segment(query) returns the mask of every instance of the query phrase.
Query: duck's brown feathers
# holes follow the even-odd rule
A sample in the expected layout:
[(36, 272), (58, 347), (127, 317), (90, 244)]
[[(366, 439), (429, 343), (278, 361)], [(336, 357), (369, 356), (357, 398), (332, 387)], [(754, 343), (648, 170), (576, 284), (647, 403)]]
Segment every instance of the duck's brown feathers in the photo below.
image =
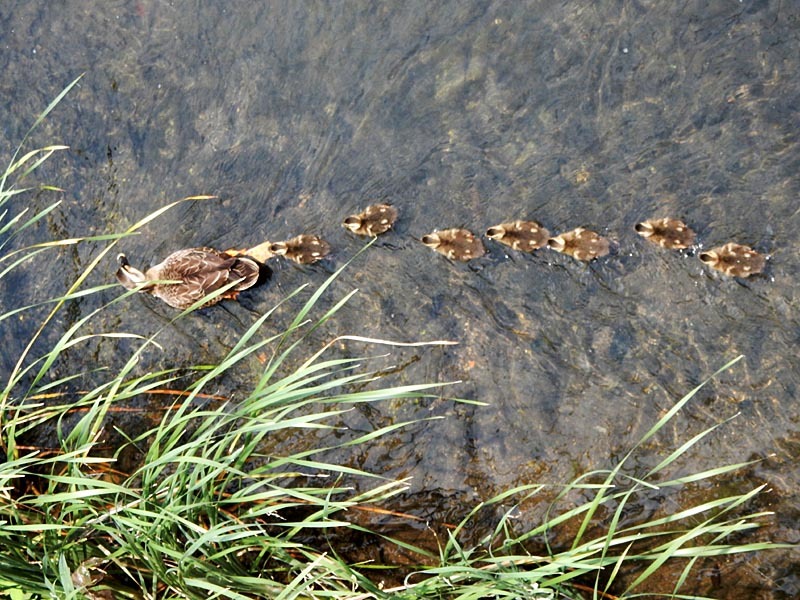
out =
[(422, 243), (447, 257), (452, 260), (467, 261), (485, 255), (485, 250), (480, 240), (471, 232), (465, 229), (454, 228), (435, 232), (425, 235), (421, 239)]
[(765, 256), (747, 246), (734, 243), (729, 243), (699, 254), (701, 261), (729, 276), (740, 277), (746, 277), (759, 273), (764, 269), (766, 262)]
[(269, 250), (272, 254), (281, 256), (300, 264), (310, 264), (320, 260), (329, 254), (331, 249), (329, 244), (324, 240), (316, 235), (306, 234), (302, 234), (282, 242), (270, 243)]
[(374, 237), (387, 231), (392, 227), (398, 216), (398, 212), (396, 208), (388, 204), (377, 204), (368, 207), (360, 213), (349, 216), (343, 221), (343, 226), (358, 235)]
[(695, 236), (694, 231), (690, 228), (681, 220), (669, 218), (663, 218), (659, 219), (650, 219), (634, 225), (637, 233), (649, 241), (668, 249), (683, 249), (688, 248), (694, 244)]
[[(177, 251), (171, 254), (162, 262), (148, 269), (143, 273), (130, 265), (124, 255), (118, 256), (120, 265), (116, 273), (117, 280), (128, 289), (133, 289), (142, 284), (140, 291), (149, 293), (159, 298), (172, 307), (184, 309), (233, 282), (238, 281), (234, 286), (225, 292), (210, 299), (202, 306), (209, 306), (226, 298), (235, 299), (239, 292), (255, 285), (258, 281), (262, 266), (251, 258), (244, 256), (237, 257), (209, 248), (192, 248)], [(174, 281), (175, 283), (154, 283), (158, 281)]]
[(531, 252), (545, 245), (550, 235), (547, 229), (543, 228), (537, 221), (516, 221), (504, 223), (488, 228), (486, 232), (486, 236), (519, 251), (527, 252)]
[(559, 252), (569, 255), (578, 260), (588, 262), (597, 258), (602, 257), (608, 254), (610, 250), (610, 244), (609, 240), (590, 230), (580, 227), (570, 231), (559, 235), (549, 239), (547, 243), (550, 248)]

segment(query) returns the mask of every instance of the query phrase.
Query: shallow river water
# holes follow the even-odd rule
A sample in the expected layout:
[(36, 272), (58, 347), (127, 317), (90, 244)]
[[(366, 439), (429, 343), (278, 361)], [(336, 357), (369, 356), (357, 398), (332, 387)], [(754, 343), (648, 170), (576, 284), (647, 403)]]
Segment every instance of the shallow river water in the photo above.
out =
[[(72, 150), (45, 164), (41, 179), (63, 188), (63, 204), (30, 234), (32, 241), (122, 231), (152, 211), (182, 197), (207, 193), (220, 199), (183, 203), (119, 245), (135, 265), (153, 264), (174, 250), (190, 246), (239, 247), (310, 231), (324, 235), (336, 250), (330, 259), (312, 267), (277, 266), (270, 284), (243, 294), (241, 302), (204, 311), (171, 325), (147, 366), (170, 366), (218, 360), (254, 319), (302, 283), (318, 284), (364, 245), (339, 226), (343, 217), (379, 200), (393, 203), (401, 211), (398, 224), (352, 264), (332, 287), (329, 304), (357, 286), (361, 291), (319, 337), (319, 343), (343, 333), (407, 341), (456, 339), (457, 347), (394, 350), (392, 383), (461, 380), (445, 393), (486, 402), (484, 407), (441, 401), (377, 405), (347, 414), (345, 424), (360, 432), (401, 419), (447, 416), (405, 430), (344, 459), (372, 472), (413, 479), (401, 509), (434, 520), (457, 520), (474, 503), (518, 484), (566, 482), (589, 470), (610, 466), (679, 398), (739, 353), (746, 357), (704, 389), (641, 459), (643, 469), (701, 430), (739, 413), (734, 421), (691, 450), (685, 472), (762, 457), (763, 461), (719, 485), (742, 491), (767, 482), (762, 507), (776, 512), (767, 536), (777, 541), (800, 542), (799, 286), (800, 194), (800, 4), (781, 0), (497, 2), (312, 2), (190, 3), (157, 1), (7, 2), (0, 5), (0, 117), (5, 161), (35, 117), (66, 84), (84, 71), (85, 76), (34, 136), (33, 144), (66, 143)], [(455, 265), (418, 242), (433, 229), (465, 226), (476, 232), (517, 217), (538, 220), (553, 233), (587, 225), (618, 242), (613, 255), (586, 265), (545, 249), (526, 256), (484, 238), (486, 257)], [(766, 273), (746, 280), (727, 278), (705, 267), (693, 252), (667, 252), (637, 237), (632, 227), (644, 218), (681, 217), (694, 228), (704, 249), (735, 240), (770, 255)], [(697, 582), (698, 590), (718, 597), (747, 588), (754, 599), (800, 596), (799, 554), (777, 552), (754, 559), (733, 558), (713, 581)], [(62, 293), (97, 251), (90, 245), (69, 250), (0, 286), (0, 303), (11, 306), (21, 294), (42, 299)], [(168, 323), (175, 311), (149, 297), (135, 297), (105, 313), (103, 327), (149, 334)], [(2, 373), (8, 372), (28, 338), (30, 322), (4, 323)], [(106, 341), (75, 361), (119, 366), (123, 358), (117, 342)], [(76, 301), (69, 314), (75, 320), (122, 291)], [(258, 367), (224, 391), (247, 388)], [(114, 282), (111, 261), (93, 283)], [(284, 447), (309, 443), (306, 433)]]

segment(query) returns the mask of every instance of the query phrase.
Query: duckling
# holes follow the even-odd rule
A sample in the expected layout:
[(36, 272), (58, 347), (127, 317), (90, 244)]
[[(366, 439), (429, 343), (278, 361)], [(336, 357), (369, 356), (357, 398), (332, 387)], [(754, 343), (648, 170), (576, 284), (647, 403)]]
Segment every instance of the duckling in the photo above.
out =
[(699, 254), (699, 259), (703, 262), (729, 276), (744, 278), (761, 272), (765, 266), (766, 260), (765, 256), (747, 246), (734, 243), (730, 243)]
[(660, 219), (650, 219), (634, 225), (637, 233), (649, 241), (668, 249), (684, 249), (693, 245), (695, 238), (695, 232), (690, 228), (681, 220), (669, 218), (664, 218)]
[(396, 208), (389, 204), (377, 204), (368, 207), (360, 213), (349, 216), (343, 221), (343, 226), (357, 235), (374, 237), (387, 231), (392, 227), (398, 216), (398, 212)]
[(269, 251), (274, 255), (278, 255), (300, 264), (310, 264), (319, 261), (330, 253), (331, 247), (326, 241), (315, 235), (307, 234), (302, 234), (282, 242), (276, 242), (269, 245)]
[(467, 261), (485, 255), (485, 250), (480, 240), (471, 232), (465, 229), (454, 228), (435, 232), (425, 235), (421, 239), (422, 243), (443, 255), (452, 260)]
[(552, 238), (547, 241), (548, 247), (559, 252), (567, 254), (578, 260), (589, 262), (597, 258), (607, 255), (610, 250), (610, 241), (595, 232), (581, 227), (579, 227), (571, 231), (561, 234)]
[(208, 300), (203, 307), (215, 304), (223, 299), (236, 299), (240, 291), (250, 288), (258, 282), (262, 267), (257, 261), (245, 256), (234, 256), (209, 248), (202, 247), (180, 250), (172, 253), (165, 260), (143, 272), (131, 266), (124, 254), (117, 255), (119, 267), (116, 273), (117, 280), (128, 289), (134, 289), (143, 284), (139, 290), (157, 297), (174, 308), (184, 309), (189, 307), (206, 296), (233, 282), (238, 281), (234, 286), (225, 292)]
[(528, 221), (516, 220), (518, 221), (504, 223), (488, 228), (486, 232), (486, 236), (519, 251), (530, 252), (543, 246), (546, 245), (550, 234), (542, 225), (535, 221)]

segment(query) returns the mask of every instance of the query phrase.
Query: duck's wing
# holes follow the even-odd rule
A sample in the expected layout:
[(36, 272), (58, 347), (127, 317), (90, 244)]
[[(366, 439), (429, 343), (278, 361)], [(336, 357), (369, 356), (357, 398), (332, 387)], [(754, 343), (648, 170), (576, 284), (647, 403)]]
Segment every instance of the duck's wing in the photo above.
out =
[(242, 259), (222, 254), (210, 249), (200, 248), (187, 250), (169, 262), (162, 270), (162, 278), (182, 281), (174, 286), (172, 293), (190, 296), (197, 300), (219, 289), (232, 281), (242, 277), (238, 276), (231, 277), (234, 268)]
[(234, 264), (230, 267), (229, 276), (229, 280), (242, 280), (234, 287), (238, 291), (248, 289), (258, 282), (261, 272), (261, 266), (254, 260), (248, 257), (236, 257)]

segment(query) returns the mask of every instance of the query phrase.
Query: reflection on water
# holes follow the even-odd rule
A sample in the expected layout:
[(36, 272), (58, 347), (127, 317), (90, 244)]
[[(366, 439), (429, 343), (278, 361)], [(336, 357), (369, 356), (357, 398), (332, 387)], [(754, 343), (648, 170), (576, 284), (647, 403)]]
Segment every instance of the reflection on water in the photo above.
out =
[[(488, 401), (489, 407), (401, 404), (347, 414), (348, 424), (359, 430), (392, 420), (442, 414), (451, 418), (410, 429), (359, 457), (362, 466), (392, 475), (413, 475), (413, 492), (449, 495), (484, 497), (512, 485), (536, 481), (560, 482), (607, 463), (635, 442), (671, 403), (740, 352), (747, 358), (707, 388), (651, 450), (656, 456), (712, 424), (740, 412), (735, 425), (692, 451), (693, 469), (769, 456), (741, 486), (768, 481), (784, 539), (797, 539), (798, 530), (781, 515), (798, 512), (797, 426), (798, 246), (798, 7), (776, 1), (529, 3), (474, 2), (386, 4), (271, 3), (199, 5), (191, 12), (167, 1), (82, 3), (69, 8), (21, 2), (3, 5), (4, 139), (20, 140), (32, 113), (81, 70), (87, 76), (33, 142), (65, 141), (74, 148), (68, 162), (48, 165), (47, 180), (66, 189), (62, 208), (32, 234), (40, 239), (119, 230), (175, 198), (205, 192), (221, 199), (182, 204), (122, 245), (133, 263), (155, 263), (175, 249), (192, 246), (239, 247), (307, 232), (322, 233), (336, 252), (326, 266), (278, 265), (271, 285), (242, 295), (242, 305), (227, 305), (172, 325), (162, 354), (147, 356), (151, 364), (185, 364), (217, 359), (253, 318), (303, 282), (317, 283), (363, 244), (340, 226), (342, 218), (376, 202), (391, 202), (401, 211), (396, 227), (360, 258), (333, 287), (330, 303), (356, 286), (362, 291), (321, 340), (342, 332), (406, 340), (456, 339), (457, 348), (396, 351), (397, 381), (461, 380), (457, 395)], [(423, 246), (418, 239), (435, 228), (466, 227), (474, 231), (517, 218), (537, 220), (554, 233), (585, 225), (618, 242), (615, 254), (587, 265), (544, 249), (527, 256), (485, 239), (488, 255), (466, 264), (453, 264)], [(732, 240), (771, 254), (766, 275), (738, 281), (710, 271), (692, 253), (665, 252), (635, 235), (634, 225), (648, 217), (684, 218), (705, 250)], [(46, 297), (59, 293), (92, 256), (84, 247), (13, 281), (3, 278), (3, 303), (18, 288)], [(132, 298), (105, 326), (147, 332), (167, 323), (173, 313), (145, 298)], [(775, 589), (798, 593), (798, 572), (788, 561), (773, 570)], [(110, 343), (96, 347), (93, 359), (114, 364), (120, 348)], [(2, 331), (7, 349), (19, 349), (24, 323)], [(76, 302), (75, 319), (95, 307), (99, 298)]]

